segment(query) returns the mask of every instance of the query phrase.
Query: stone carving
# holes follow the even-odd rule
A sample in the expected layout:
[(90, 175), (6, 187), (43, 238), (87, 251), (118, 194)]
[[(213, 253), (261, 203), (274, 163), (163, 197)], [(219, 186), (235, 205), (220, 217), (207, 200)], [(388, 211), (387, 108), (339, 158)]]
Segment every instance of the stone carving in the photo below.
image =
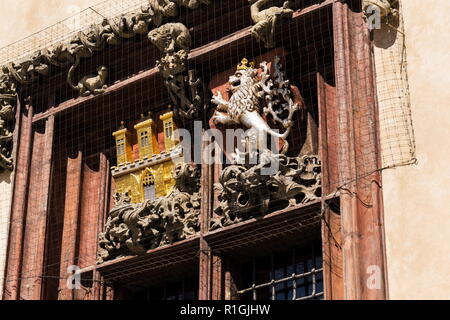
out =
[(0, 171), (13, 169), (13, 161), (11, 153), (12, 151), (12, 143), (13, 133), (14, 107), (16, 100), (16, 86), (8, 67), (4, 66), (0, 75)]
[(99, 94), (104, 92), (107, 87), (106, 82), (108, 71), (105, 66), (100, 66), (97, 71), (97, 76), (92, 75), (86, 76), (79, 81), (78, 85), (73, 85), (71, 78), (73, 71), (70, 71), (68, 77), (68, 81), (70, 85), (74, 90), (78, 90), (81, 96), (87, 96), (91, 94)]
[[(244, 58), (234, 75), (229, 78), (230, 90), (232, 94), (229, 101), (224, 100), (220, 91), (210, 100), (217, 105), (213, 120), (216, 124), (219, 123), (225, 125), (241, 125), (248, 129), (248, 134), (252, 140), (256, 139), (256, 143), (253, 148), (260, 149), (264, 149), (266, 145), (267, 135), (282, 139), (285, 145), (280, 153), (285, 153), (288, 147), (288, 143), (286, 139), (290, 132), (293, 124), (291, 119), (300, 106), (294, 102), (291, 96), (289, 81), (284, 79), (284, 75), (281, 69), (280, 58), (276, 56), (273, 63), (274, 71), (274, 79), (271, 79), (269, 68), (266, 61), (260, 64), (262, 70), (260, 78), (258, 75), (258, 70)], [(281, 124), (285, 128), (285, 133), (278, 133), (273, 131), (261, 115), (261, 111), (267, 116), (270, 116), (274, 122)], [(261, 110), (263, 104), (266, 105)]]
[(186, 164), (178, 164), (174, 170), (174, 177), (176, 184), (172, 191), (168, 196), (154, 200), (147, 200), (139, 204), (132, 204), (128, 194), (119, 194), (115, 196), (115, 208), (109, 213), (104, 232), (99, 235), (98, 264), (124, 254), (142, 254), (147, 250), (188, 238), (195, 235), (199, 230), (200, 197), (199, 192), (199, 173), (197, 167)]
[[(293, 124), (292, 117), (303, 105), (294, 102), (290, 84), (281, 69), (280, 58), (276, 56), (272, 64), (273, 72), (272, 77), (267, 62), (262, 62), (260, 75), (253, 64), (244, 59), (233, 76), (229, 78), (231, 96), (227, 102), (223, 97), (220, 91), (212, 97), (212, 102), (217, 105), (216, 111), (213, 117), (214, 122), (226, 125), (238, 125), (249, 129), (243, 138), (247, 143), (246, 153), (242, 154), (237, 149), (233, 163), (222, 171), (219, 182), (215, 187), (218, 192), (219, 207), (215, 209), (215, 216), (211, 221), (211, 229), (215, 229), (245, 220), (251, 217), (268, 212), (272, 208), (279, 208), (306, 203), (320, 197), (321, 187), (320, 168), (320, 161), (317, 155), (300, 155), (296, 157), (289, 157), (285, 155), (288, 149), (287, 137), (291, 131)], [(271, 135), (284, 141), (280, 154), (269, 151), (266, 146), (267, 135)], [(264, 118), (282, 125), (285, 131), (281, 133), (274, 132)], [(253, 154), (259, 155), (259, 163), (252, 165), (246, 161)], [(276, 172), (270, 175), (262, 171), (269, 168), (279, 168)]]
[(158, 16), (165, 17), (174, 17), (178, 15), (179, 7), (185, 7), (190, 9), (194, 9), (198, 8), (202, 3), (207, 5), (211, 3), (211, 0), (150, 0), (150, 5), (153, 10)]
[[(95, 52), (103, 50), (107, 45), (119, 45), (122, 40), (145, 34), (154, 28), (160, 26), (166, 17), (176, 16), (180, 6), (194, 9), (203, 4), (209, 4), (211, 0), (149, 0), (148, 6), (144, 6), (137, 10), (111, 19), (105, 19), (99, 24), (92, 25), (88, 30), (79, 32), (69, 42), (61, 42), (41, 50), (19, 62), (11, 62), (1, 68), (0, 81), (0, 108), (5, 108), (1, 113), (7, 117), (1, 119), (3, 128), (0, 128), (1, 150), (0, 168), (12, 169), (12, 161), (10, 157), (12, 150), (12, 146), (10, 134), (13, 129), (13, 121), (6, 120), (9, 114), (14, 114), (16, 95), (18, 85), (26, 85), (36, 80), (41, 76), (47, 76), (52, 67), (64, 68), (70, 66), (72, 71), (78, 67), (80, 60), (92, 57)], [(171, 89), (171, 100), (176, 100), (177, 113), (183, 118), (191, 119), (195, 115), (201, 100), (198, 90), (200, 83), (193, 71), (180, 77), (179, 73), (184, 72), (188, 52), (186, 48), (184, 53), (179, 51), (161, 61), (163, 68), (168, 74), (166, 85)], [(77, 90), (83, 95), (103, 92), (105, 88), (106, 70), (102, 68), (97, 76), (82, 79), (78, 85), (74, 85), (71, 75), (67, 76), (69, 85)], [(181, 38), (174, 41), (182, 45)], [(190, 49), (190, 43), (186, 42), (185, 47)], [(181, 68), (184, 70), (177, 73), (177, 68)], [(169, 45), (166, 50), (171, 50)]]
[(380, 15), (381, 20), (384, 21), (391, 17), (395, 20), (399, 17), (399, 13), (397, 9), (394, 4), (398, 2), (398, 0), (363, 0), (363, 11), (366, 15), (370, 14), (370, 15), (374, 14), (373, 10), (370, 10), (371, 6), (372, 7), (378, 8)]
[(271, 48), (275, 47), (274, 37), (275, 31), (281, 19), (288, 19), (292, 18), (293, 10), (289, 8), (290, 4), (289, 1), (285, 1), (282, 7), (271, 6), (274, 4), (274, 0), (248, 0), (251, 4), (251, 15), (252, 19), (255, 24), (251, 31), (253, 35), (257, 40), (262, 42), (266, 48)]
[(187, 62), (188, 56), (191, 46), (191, 37), (188, 29), (182, 23), (167, 23), (151, 31), (148, 36), (150, 41), (163, 53), (162, 58), (157, 61), (157, 66), (162, 75), (171, 100), (174, 107), (175, 117), (177, 121), (181, 121), (180, 126), (186, 127), (188, 124), (198, 113), (199, 108), (203, 101), (201, 95), (203, 91), (201, 82), (194, 70), (187, 71)]
[(171, 54), (177, 52), (183, 52), (188, 55), (191, 45), (191, 39), (189, 31), (182, 23), (168, 23), (150, 31), (148, 36), (150, 41), (162, 52), (166, 54)]
[[(268, 212), (271, 206), (278, 210), (287, 207), (309, 202), (319, 198), (321, 191), (320, 161), (317, 156), (307, 155), (293, 158), (280, 154), (267, 154), (256, 166), (242, 165), (230, 165), (223, 170), (218, 183), (214, 186), (219, 192), (220, 206), (214, 210), (216, 215), (211, 221), (211, 230), (237, 223)], [(276, 162), (280, 170), (274, 175), (261, 174), (261, 170), (267, 166), (274, 165), (270, 162)]]
[[(41, 76), (48, 75), (52, 67), (64, 68), (71, 65), (72, 72), (78, 67), (80, 60), (92, 57), (94, 53), (102, 50), (108, 45), (119, 45), (122, 39), (127, 39), (139, 35), (145, 34), (162, 23), (163, 17), (155, 11), (150, 3), (148, 7), (143, 7), (136, 11), (110, 19), (105, 19), (99, 24), (90, 26), (87, 31), (79, 32), (70, 40), (66, 42), (61, 42), (41, 50), (19, 62), (11, 62), (1, 67), (0, 82), (0, 119), (1, 123), (0, 134), (0, 168), (11, 170), (13, 166), (11, 157), (13, 121), (8, 119), (13, 117), (18, 86), (25, 85), (37, 80)], [(81, 81), (81, 86), (73, 84), (71, 75), (67, 76), (69, 85), (79, 90), (82, 86), (81, 92), (84, 96), (90, 93), (100, 93), (104, 90), (106, 70), (101, 69), (97, 78), (95, 77)]]

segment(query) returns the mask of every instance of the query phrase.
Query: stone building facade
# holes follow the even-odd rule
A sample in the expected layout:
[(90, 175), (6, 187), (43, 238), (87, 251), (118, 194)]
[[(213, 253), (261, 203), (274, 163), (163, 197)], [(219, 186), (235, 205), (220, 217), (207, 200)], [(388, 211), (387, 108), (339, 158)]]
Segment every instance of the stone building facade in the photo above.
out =
[[(129, 7), (95, 6), (98, 20), (85, 13), (47, 30), (55, 35), (44, 47), (45, 37), (30, 38), (39, 52), (14, 58), (16, 47), (4, 52), (0, 93), (1, 113), (0, 288), (3, 299), (83, 299), (87, 300), (140, 299), (247, 299), (440, 299), (449, 297), (447, 212), (443, 203), (449, 194), (441, 162), (446, 156), (445, 121), (445, 106), (448, 78), (438, 66), (444, 63), (449, 43), (437, 40), (438, 28), (444, 28), (446, 0), (431, 0), (420, 22), (414, 14), (423, 7), (422, 1), (355, 1), (325, 0), (284, 1), (192, 1), (187, 4), (171, 1), (129, 1)], [(37, 2), (26, 1), (16, 15), (30, 14), (29, 25), (21, 26), (4, 45), (41, 29), (77, 9), (84, 10), (90, 3), (74, 0), (69, 4), (54, 0), (44, 22)], [(230, 129), (251, 129), (243, 135), (243, 155), (220, 139)], [(380, 28), (369, 31), (370, 7), (381, 11)], [(279, 140), (269, 151), (263, 133)], [(191, 135), (175, 138), (176, 128)], [(276, 171), (265, 175), (264, 169), (275, 164)], [(250, 162), (254, 155), (260, 162)]]

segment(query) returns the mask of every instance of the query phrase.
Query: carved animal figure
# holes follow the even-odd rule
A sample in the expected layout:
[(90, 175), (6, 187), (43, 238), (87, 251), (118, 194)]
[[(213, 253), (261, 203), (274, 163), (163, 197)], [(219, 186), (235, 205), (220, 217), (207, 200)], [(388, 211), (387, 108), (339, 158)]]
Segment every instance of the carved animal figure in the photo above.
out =
[(190, 9), (194, 9), (198, 8), (202, 4), (210, 4), (211, 0), (150, 0), (149, 2), (151, 7), (155, 13), (163, 16), (170, 17), (175, 17), (178, 13), (178, 7), (181, 6), (186, 7)]
[(282, 8), (274, 6), (267, 8), (267, 6), (273, 3), (273, 0), (248, 0), (251, 4), (251, 15), (252, 19), (255, 24), (251, 31), (252, 33), (258, 40), (263, 42), (266, 48), (272, 48), (275, 46), (274, 39), (275, 28), (277, 24), (281, 19), (290, 18), (292, 17), (294, 11), (289, 8), (289, 1), (285, 1)]
[(151, 42), (163, 53), (172, 53), (183, 49), (186, 53), (190, 51), (191, 43), (191, 37), (189, 31), (186, 26), (181, 23), (167, 23), (149, 32), (148, 37)]
[(267, 139), (267, 135), (282, 139), (287, 146), (286, 138), (289, 135), (292, 124), (290, 120), (298, 106), (294, 104), (290, 106), (289, 117), (285, 124), (286, 131), (282, 134), (273, 131), (264, 119), (260, 114), (262, 104), (264, 100), (271, 100), (275, 93), (272, 89), (271, 85), (266, 83), (270, 76), (266, 61), (260, 64), (263, 70), (261, 76), (261, 81), (258, 77), (258, 70), (252, 67), (242, 68), (238, 69), (233, 76), (229, 77), (230, 90), (232, 94), (229, 101), (224, 100), (220, 91), (212, 98), (211, 102), (217, 105), (213, 120), (217, 124), (229, 125), (238, 124), (242, 125), (251, 131), (256, 141), (256, 148), (260, 150), (265, 149)]
[(71, 77), (73, 70), (74, 66), (72, 66), (69, 72), (68, 77), (68, 81), (70, 85), (74, 90), (78, 90), (81, 96), (87, 96), (91, 94), (99, 94), (104, 92), (107, 87), (106, 81), (108, 74), (108, 69), (104, 66), (100, 66), (97, 70), (97, 75), (89, 75), (84, 77), (79, 81), (77, 85), (72, 84)]

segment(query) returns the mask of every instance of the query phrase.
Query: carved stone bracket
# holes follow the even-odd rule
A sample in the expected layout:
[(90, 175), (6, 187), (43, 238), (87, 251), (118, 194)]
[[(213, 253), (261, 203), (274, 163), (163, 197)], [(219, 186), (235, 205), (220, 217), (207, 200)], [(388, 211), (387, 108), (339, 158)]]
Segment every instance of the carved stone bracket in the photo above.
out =
[(128, 194), (119, 194), (115, 196), (116, 206), (109, 214), (105, 227), (105, 231), (99, 235), (98, 264), (121, 255), (142, 254), (147, 250), (188, 238), (195, 235), (200, 230), (198, 217), (200, 212), (199, 177), (199, 172), (196, 166), (185, 164), (178, 164), (174, 170), (175, 187), (168, 196), (154, 200), (148, 200), (138, 204), (131, 204)]
[[(321, 194), (321, 164), (317, 155), (307, 155), (293, 158), (280, 154), (267, 153), (261, 162), (256, 166), (242, 165), (230, 165), (223, 170), (218, 183), (214, 186), (219, 192), (220, 206), (214, 210), (215, 216), (211, 221), (210, 229), (212, 230), (240, 222), (266, 213), (272, 208), (280, 209), (309, 202), (318, 199)], [(274, 165), (280, 169), (273, 175), (263, 174), (261, 170)]]

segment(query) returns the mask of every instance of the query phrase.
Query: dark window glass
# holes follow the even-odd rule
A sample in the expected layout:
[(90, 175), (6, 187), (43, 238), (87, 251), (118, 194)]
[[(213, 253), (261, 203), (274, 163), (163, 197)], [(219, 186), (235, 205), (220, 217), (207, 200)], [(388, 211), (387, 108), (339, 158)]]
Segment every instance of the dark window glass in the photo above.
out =
[(286, 252), (274, 253), (265, 257), (254, 259), (242, 265), (242, 288), (239, 292), (241, 299), (246, 300), (292, 300), (323, 299), (323, 278), (322, 257), (321, 242), (318, 240), (310, 242), (307, 246), (292, 249)]

